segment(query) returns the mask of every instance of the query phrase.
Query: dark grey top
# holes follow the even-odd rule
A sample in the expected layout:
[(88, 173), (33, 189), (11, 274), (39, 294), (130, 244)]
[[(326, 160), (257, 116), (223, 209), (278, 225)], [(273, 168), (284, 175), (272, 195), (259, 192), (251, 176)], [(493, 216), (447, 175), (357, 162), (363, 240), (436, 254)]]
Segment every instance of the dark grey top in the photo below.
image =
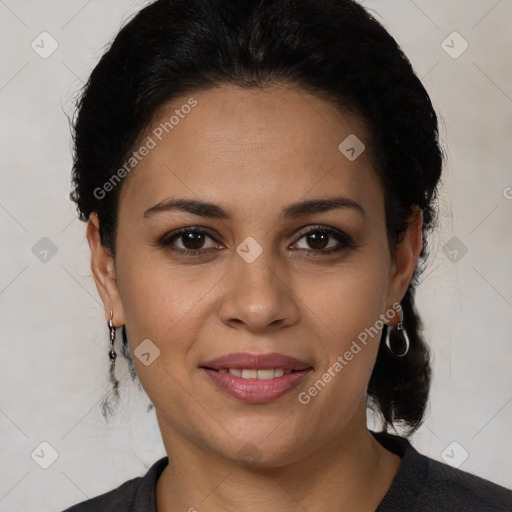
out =
[[(455, 511), (474, 512), (512, 512), (512, 491), (486, 480), (432, 459), (419, 453), (406, 438), (380, 432), (371, 432), (381, 445), (402, 458), (401, 463), (390, 488), (377, 508), (375, 512), (451, 512)], [(115, 489), (66, 509), (62, 512), (156, 512), (155, 489), (157, 480), (168, 463), (168, 457), (162, 457), (151, 466), (144, 477), (138, 477), (127, 481)]]

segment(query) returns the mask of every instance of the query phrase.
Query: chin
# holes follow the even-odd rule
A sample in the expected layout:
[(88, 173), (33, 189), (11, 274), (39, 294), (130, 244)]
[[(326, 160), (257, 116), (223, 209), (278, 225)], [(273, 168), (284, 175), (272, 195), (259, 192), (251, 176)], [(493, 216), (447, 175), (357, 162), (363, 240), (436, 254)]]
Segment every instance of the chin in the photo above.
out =
[[(226, 441), (230, 446), (224, 445), (215, 447), (211, 446), (214, 451), (223, 457), (231, 461), (240, 463), (252, 467), (259, 468), (276, 468), (285, 466), (298, 460), (303, 454), (304, 442), (303, 438), (294, 440), (290, 433), (285, 434), (281, 432), (272, 439), (268, 436), (268, 432), (264, 432), (259, 435), (241, 435), (234, 437), (229, 437)], [(298, 447), (303, 448), (299, 453)]]

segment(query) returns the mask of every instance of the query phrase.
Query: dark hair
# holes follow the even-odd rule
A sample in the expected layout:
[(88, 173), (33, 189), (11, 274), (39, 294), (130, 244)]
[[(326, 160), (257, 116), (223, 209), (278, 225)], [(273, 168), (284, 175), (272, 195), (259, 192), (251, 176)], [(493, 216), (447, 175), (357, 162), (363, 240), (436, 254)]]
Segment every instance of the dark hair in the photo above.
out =
[[(106, 183), (131, 155), (137, 142), (163, 106), (176, 97), (226, 84), (247, 88), (263, 87), (274, 84), (289, 84), (328, 100), (341, 109), (356, 113), (367, 125), (376, 170), (382, 182), (385, 194), (386, 222), (390, 251), (394, 250), (408, 223), (415, 204), (423, 211), (423, 247), (419, 262), (403, 301), (404, 321), (411, 343), (408, 355), (400, 360), (389, 353), (382, 342), (368, 387), (369, 404), (381, 413), (386, 428), (401, 423), (411, 433), (422, 423), (428, 399), (431, 374), (429, 352), (421, 331), (421, 322), (414, 305), (414, 290), (426, 256), (427, 234), (434, 227), (436, 216), (435, 199), (443, 161), (438, 139), (437, 117), (426, 91), (393, 37), (361, 6), (352, 0), (158, 0), (143, 9), (123, 27), (93, 71), (78, 102), (74, 128), (73, 200), (76, 204), (80, 219), (85, 221), (93, 211), (99, 215), (101, 242), (114, 256), (118, 200), (123, 183), (113, 188), (106, 199), (99, 199), (94, 191)], [(129, 362), (132, 379), (136, 376), (127, 346), (126, 332), (123, 328), (123, 353)]]

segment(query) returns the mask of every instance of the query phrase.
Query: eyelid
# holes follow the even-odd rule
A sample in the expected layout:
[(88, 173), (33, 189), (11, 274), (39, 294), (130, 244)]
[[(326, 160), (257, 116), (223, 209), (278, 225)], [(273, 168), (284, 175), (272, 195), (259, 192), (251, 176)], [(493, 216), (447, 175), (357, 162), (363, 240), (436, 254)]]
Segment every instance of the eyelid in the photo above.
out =
[(300, 241), (303, 237), (313, 232), (325, 232), (337, 239), (342, 246), (341, 248), (319, 249), (320, 250), (310, 249), (306, 249), (305, 252), (328, 254), (332, 252), (338, 252), (344, 249), (353, 248), (355, 247), (355, 243), (352, 237), (343, 231), (339, 229), (330, 226), (316, 225), (309, 225), (305, 230), (300, 233), (292, 245), (294, 245)]
[(344, 238), (348, 240), (352, 238), (340, 229), (329, 226), (321, 225), (307, 225), (298, 235), (297, 240), (308, 234), (312, 232), (321, 231), (327, 232), (331, 234), (337, 234), (340, 238)]
[[(186, 233), (190, 233), (201, 234), (208, 236), (218, 244), (221, 245), (211, 233), (209, 229), (204, 227), (196, 226), (185, 226), (187, 227), (180, 228), (167, 233), (163, 236), (157, 241), (156, 245), (168, 248), (172, 246), (171, 241), (177, 238)], [(203, 249), (193, 250), (189, 250), (177, 248), (170, 249), (176, 252), (201, 254), (201, 251), (206, 251)], [(207, 249), (208, 252), (211, 249)]]

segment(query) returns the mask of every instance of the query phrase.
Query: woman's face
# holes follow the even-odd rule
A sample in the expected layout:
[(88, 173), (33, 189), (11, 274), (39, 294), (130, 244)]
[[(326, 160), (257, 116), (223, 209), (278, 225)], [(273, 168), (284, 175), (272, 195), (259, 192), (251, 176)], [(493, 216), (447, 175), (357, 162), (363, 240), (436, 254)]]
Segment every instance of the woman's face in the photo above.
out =
[[(343, 435), (366, 427), (366, 388), (375, 360), (383, 323), (397, 323), (391, 314), (407, 289), (421, 246), (421, 219), (410, 228), (394, 259), (390, 256), (386, 233), (383, 191), (366, 150), (360, 144), (369, 145), (364, 127), (356, 118), (339, 112), (332, 104), (296, 89), (275, 86), (264, 91), (227, 86), (191, 95), (198, 103), (192, 109), (180, 107), (194, 102), (187, 96), (162, 112), (147, 135), (156, 143), (123, 183), (119, 209), (114, 282), (108, 253), (97, 244), (97, 231), (91, 219), (88, 235), (93, 255), (93, 270), (107, 313), (113, 308), (115, 325), (125, 324), (137, 375), (154, 406), (167, 450), (183, 444), (233, 460), (244, 460), (249, 456), (269, 466), (291, 462), (342, 440)], [(159, 125), (168, 121), (178, 108), (181, 113), (167, 133)], [(189, 207), (170, 207), (170, 201), (189, 201)], [(267, 360), (253, 357), (271, 354)]]

